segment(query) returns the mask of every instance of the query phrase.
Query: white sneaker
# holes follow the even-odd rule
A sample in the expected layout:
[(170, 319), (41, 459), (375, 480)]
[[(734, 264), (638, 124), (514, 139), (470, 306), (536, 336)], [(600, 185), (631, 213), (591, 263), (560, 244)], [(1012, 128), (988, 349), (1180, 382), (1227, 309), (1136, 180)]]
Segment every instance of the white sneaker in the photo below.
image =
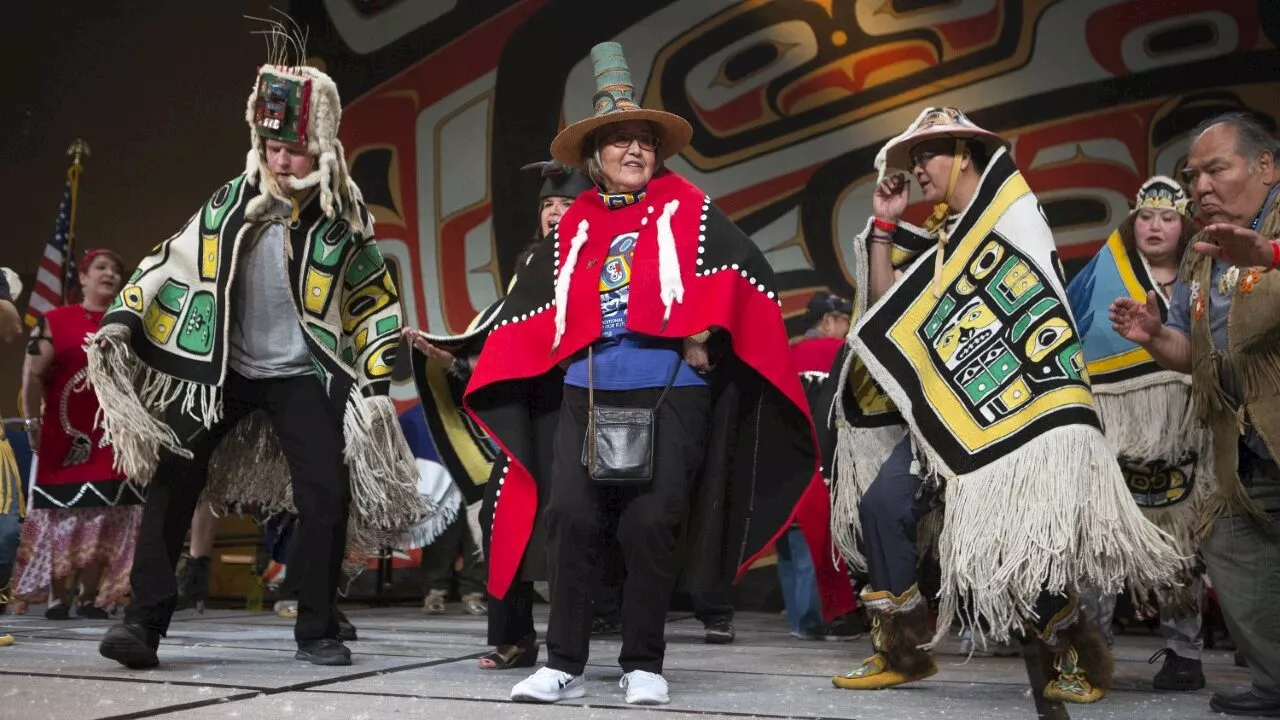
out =
[(532, 675), (517, 684), (512, 688), (510, 699), (517, 702), (530, 702), (551, 703), (565, 699), (580, 698), (585, 695), (584, 676), (576, 676), (543, 666)]
[(622, 677), (619, 684), (626, 692), (625, 700), (628, 704), (639, 705), (660, 705), (669, 703), (668, 684), (662, 675), (640, 670), (633, 670)]

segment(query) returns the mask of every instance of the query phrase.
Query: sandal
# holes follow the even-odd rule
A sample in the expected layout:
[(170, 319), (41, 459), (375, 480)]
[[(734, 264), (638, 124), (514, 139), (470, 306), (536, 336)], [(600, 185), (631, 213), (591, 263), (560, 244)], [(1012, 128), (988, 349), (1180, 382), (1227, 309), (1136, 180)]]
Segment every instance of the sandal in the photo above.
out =
[(509, 648), (510, 655), (504, 655), (498, 648), (479, 659), (479, 668), (483, 670), (503, 670), (515, 668), (528, 668), (536, 664), (539, 653), (540, 646), (536, 641), (536, 635), (529, 635), (518, 644), (509, 646), (498, 646)]

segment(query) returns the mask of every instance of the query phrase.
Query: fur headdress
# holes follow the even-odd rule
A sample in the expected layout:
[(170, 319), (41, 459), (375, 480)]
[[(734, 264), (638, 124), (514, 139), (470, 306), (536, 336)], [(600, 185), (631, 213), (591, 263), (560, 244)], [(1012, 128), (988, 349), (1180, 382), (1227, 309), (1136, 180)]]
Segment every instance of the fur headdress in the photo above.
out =
[(260, 67), (247, 103), (245, 118), (251, 130), (251, 147), (247, 155), (245, 172), (249, 180), (257, 183), (263, 194), (250, 203), (245, 212), (251, 217), (264, 212), (277, 200), (291, 204), (289, 193), (280, 186), (265, 162), (265, 141), (271, 139), (304, 146), (316, 162), (311, 174), (293, 181), (294, 189), (319, 187), (322, 210), (331, 218), (346, 217), (356, 229), (365, 227), (359, 213), (360, 191), (350, 176), (338, 132), (341, 114), (341, 103), (336, 83), (324, 72), (304, 64), (307, 34), (290, 19), (291, 28), (275, 20), (264, 20), (270, 27), (255, 33), (266, 36), (268, 47), (268, 62)]

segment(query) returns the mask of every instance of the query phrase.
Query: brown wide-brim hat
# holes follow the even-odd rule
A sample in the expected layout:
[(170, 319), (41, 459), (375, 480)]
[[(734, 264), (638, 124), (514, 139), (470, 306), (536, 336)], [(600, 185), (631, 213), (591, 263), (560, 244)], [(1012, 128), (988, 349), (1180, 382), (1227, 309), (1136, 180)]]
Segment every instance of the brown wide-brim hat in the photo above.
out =
[(876, 160), (877, 169), (883, 174), (889, 171), (911, 172), (910, 152), (913, 148), (923, 142), (938, 138), (959, 138), (983, 143), (990, 154), (1002, 147), (1008, 148), (1008, 141), (996, 134), (977, 126), (960, 110), (950, 107), (931, 107), (925, 109), (906, 131), (889, 141), (881, 150)]
[(660, 159), (665, 160), (681, 152), (691, 142), (693, 131), (691, 124), (680, 116), (664, 111), (640, 108), (634, 99), (634, 86), (620, 44), (615, 42), (597, 44), (591, 51), (596, 87), (593, 116), (568, 125), (553, 140), (550, 150), (552, 157), (566, 166), (585, 172), (585, 165), (582, 160), (584, 142), (592, 132), (611, 124), (633, 121), (649, 121), (656, 127), (660, 142), (656, 153)]

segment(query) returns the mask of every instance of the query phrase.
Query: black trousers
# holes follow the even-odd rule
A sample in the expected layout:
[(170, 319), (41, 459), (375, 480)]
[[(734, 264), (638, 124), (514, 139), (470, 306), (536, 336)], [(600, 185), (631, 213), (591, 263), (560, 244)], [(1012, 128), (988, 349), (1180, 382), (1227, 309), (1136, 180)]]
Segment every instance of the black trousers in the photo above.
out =
[[(586, 428), (588, 401), (586, 389), (565, 387), (556, 435), (549, 501), (545, 513), (551, 609), (547, 638), (548, 667), (581, 676), (588, 658), (596, 564), (601, 539), (602, 513), (612, 507), (617, 514), (617, 538), (626, 570), (622, 599), (622, 646), (619, 662), (624, 672), (639, 670), (661, 673), (665, 650), (664, 631), (669, 600), (678, 575), (674, 556), (677, 534), (694, 481), (702, 467), (707, 439), (710, 392), (707, 388), (673, 388), (658, 411), (653, 480), (642, 488), (606, 487), (593, 482), (580, 462)], [(597, 403), (616, 406), (653, 407), (661, 393), (660, 388), (629, 391), (595, 393)]]
[[(440, 590), (447, 594), (451, 592), (456, 581), (458, 595), (485, 593), (485, 566), (478, 561), (476, 543), (470, 532), (464, 507), (455, 519), (430, 545), (422, 548), (420, 568), (425, 591)], [(455, 561), (461, 555), (461, 569), (455, 574)]]
[(294, 636), (298, 642), (337, 637), (338, 630), (334, 608), (345, 550), (350, 493), (349, 475), (342, 455), (344, 444), (341, 420), (315, 375), (253, 381), (230, 371), (223, 389), (223, 419), (207, 430), (171, 411), (169, 420), (194, 455), (189, 460), (164, 452), (148, 491), (131, 575), (132, 599), (125, 618), (165, 633), (175, 608), (177, 595), (174, 571), (199, 497), (206, 484), (209, 459), (216, 445), (238, 421), (255, 411), (264, 410), (279, 438), (288, 462), (299, 524), (288, 572), (292, 579), (297, 572), (298, 610)]
[(705, 627), (709, 628), (719, 622), (732, 623), (735, 612), (727, 591), (722, 590), (703, 592), (690, 592), (690, 599), (696, 617)]
[[(865, 493), (859, 506), (871, 589), (900, 595), (918, 582), (917, 524), (928, 511), (937, 492), (936, 486), (925, 486), (921, 478), (911, 473), (912, 456), (909, 436), (903, 439), (894, 449)], [(1044, 630), (1049, 621), (1073, 601), (1066, 596), (1051, 594), (1046, 591), (1037, 599), (1035, 607), (1038, 618), (1032, 624), (1038, 630)]]
[[(622, 590), (625, 579), (625, 564), (617, 538), (617, 523), (621, 507), (602, 506), (602, 522), (600, 530), (600, 542), (597, 547), (596, 566), (596, 574), (592, 591), (593, 618), (613, 623), (622, 623)], [(615, 498), (606, 498), (607, 501)]]

